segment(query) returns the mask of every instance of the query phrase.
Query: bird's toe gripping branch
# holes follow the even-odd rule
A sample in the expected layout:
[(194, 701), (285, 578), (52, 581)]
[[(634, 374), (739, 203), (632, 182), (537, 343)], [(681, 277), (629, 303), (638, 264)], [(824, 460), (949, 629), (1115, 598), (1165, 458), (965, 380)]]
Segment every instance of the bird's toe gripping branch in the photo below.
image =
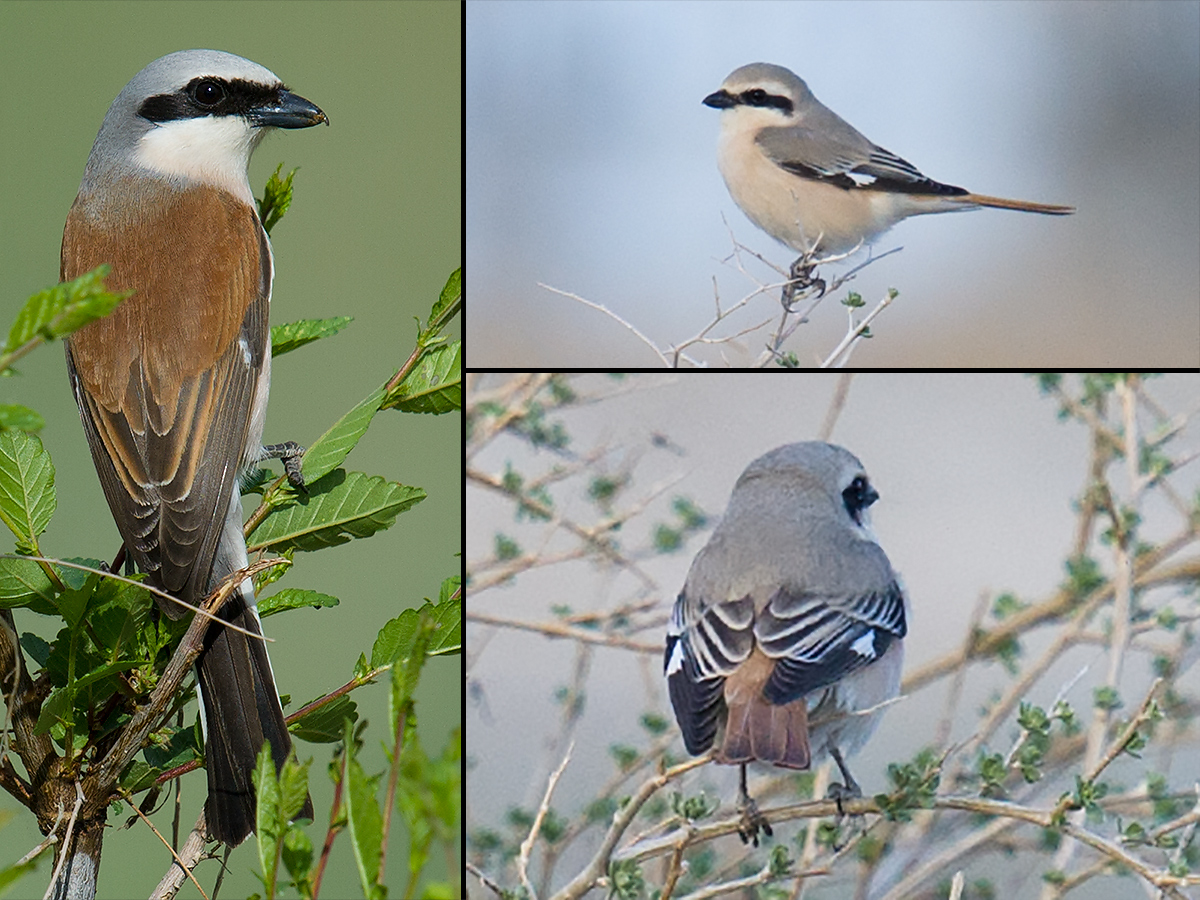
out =
[(304, 478), (302, 472), (302, 458), (306, 449), (293, 441), (288, 441), (263, 447), (263, 459), (279, 459), (283, 464), (289, 483), (298, 490), (307, 492)]
[(768, 837), (774, 836), (768, 820), (758, 809), (757, 804), (748, 794), (746, 779), (746, 764), (741, 764), (738, 808), (741, 814), (741, 820), (738, 830), (739, 835), (744, 843), (753, 843), (754, 848), (759, 846), (759, 835), (760, 831)]
[(818, 296), (823, 296), (826, 290), (826, 281), (814, 275), (817, 263), (813, 261), (808, 254), (797, 259), (792, 265), (789, 272), (789, 281), (784, 285), (781, 298), (782, 304), (787, 311), (791, 313), (797, 294), (808, 292), (812, 287), (819, 290)]

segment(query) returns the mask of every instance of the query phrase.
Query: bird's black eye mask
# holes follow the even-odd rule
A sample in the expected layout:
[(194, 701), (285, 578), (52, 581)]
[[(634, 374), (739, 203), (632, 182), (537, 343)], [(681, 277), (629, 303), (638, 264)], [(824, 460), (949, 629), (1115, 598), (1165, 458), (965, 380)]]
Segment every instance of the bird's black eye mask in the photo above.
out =
[(790, 116), (794, 108), (792, 101), (787, 97), (781, 94), (771, 94), (760, 88), (755, 88), (736, 95), (738, 103), (744, 105), (778, 109)]
[(211, 76), (201, 76), (193, 79), (179, 91), (152, 96), (143, 101), (138, 110), (138, 115), (152, 122), (158, 123), (210, 116), (245, 116), (255, 110), (277, 106), (287, 88), (281, 84), (270, 86), (241, 79), (227, 79)]
[(843, 490), (842, 494), (843, 502), (847, 512), (857, 525), (861, 526), (863, 522), (863, 512), (870, 506), (879, 499), (879, 494), (873, 489), (865, 476), (859, 475), (854, 478), (850, 485)]

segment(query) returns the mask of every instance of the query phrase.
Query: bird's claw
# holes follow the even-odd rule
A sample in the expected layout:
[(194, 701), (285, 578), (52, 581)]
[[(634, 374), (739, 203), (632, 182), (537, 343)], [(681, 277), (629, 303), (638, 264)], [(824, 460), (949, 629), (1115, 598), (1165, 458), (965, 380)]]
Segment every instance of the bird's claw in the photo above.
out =
[(842, 805), (843, 801), (848, 800), (858, 799), (862, 797), (861, 788), (851, 779), (849, 786), (836, 782), (831, 783), (826, 793), (826, 798), (834, 800), (838, 809), (839, 818), (844, 817), (845, 813)]
[(781, 301), (783, 306), (787, 312), (793, 312), (792, 307), (796, 294), (814, 287), (819, 287), (818, 297), (822, 297), (826, 290), (826, 282), (822, 279), (813, 275), (816, 265), (812, 263), (806, 262), (807, 257), (800, 257), (792, 265), (789, 271), (789, 280), (784, 286)]
[(761, 832), (768, 837), (774, 836), (768, 820), (758, 809), (755, 801), (747, 796), (743, 798), (739, 804), (741, 819), (738, 829), (738, 833), (744, 844), (751, 842), (756, 849), (759, 845), (759, 833)]
[(279, 459), (283, 464), (289, 483), (297, 490), (307, 493), (307, 488), (302, 472), (302, 459), (306, 449), (293, 441), (287, 441), (282, 443), (264, 446), (263, 451), (263, 458), (272, 458)]

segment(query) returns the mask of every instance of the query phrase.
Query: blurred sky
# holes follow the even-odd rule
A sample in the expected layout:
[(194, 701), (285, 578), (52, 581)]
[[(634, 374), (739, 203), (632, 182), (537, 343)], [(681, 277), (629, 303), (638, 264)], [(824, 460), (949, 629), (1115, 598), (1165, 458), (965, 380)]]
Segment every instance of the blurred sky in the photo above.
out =
[[(332, 126), (269, 135), (254, 155), (250, 179), (256, 194), (279, 162), (299, 167), (292, 209), (272, 233), (275, 267), (272, 325), (307, 317), (354, 316), (347, 330), (275, 361), (265, 438), (269, 443), (292, 439), (307, 445), (397, 369), (411, 351), (417, 328), (461, 258), (460, 167), (460, 7), (449, 3), (112, 3), (7, 2), (0, 4), (0, 78), (7, 87), (0, 95), (0, 266), (4, 289), (0, 319), (6, 329), (28, 296), (57, 282), (62, 229), (100, 123), (117, 92), (146, 64), (171, 51), (193, 48), (225, 49), (261, 63), (328, 114)], [(277, 681), (296, 706), (343, 684), (385, 620), (437, 593), (441, 580), (457, 571), (460, 528), (459, 416), (403, 416), (380, 413), (346, 466), (421, 487), (430, 495), (387, 532), (325, 552), (297, 554), (296, 565), (279, 586), (307, 587), (340, 597), (341, 607), (272, 617), (266, 624)], [(112, 558), (120, 542), (95, 474), (67, 380), (62, 348), (56, 343), (20, 361), (20, 377), (0, 379), (0, 402), (30, 404), (48, 420), (41, 436), (55, 463), (59, 506), (42, 545), (52, 555)], [(147, 828), (109, 836), (99, 876), (99, 898), (148, 895), (167, 866), (167, 855)], [(431, 661), (418, 708), (431, 752), (439, 752), (459, 717), (461, 679), (457, 659)], [(0, 865), (14, 861), (41, 839), (34, 821), (7, 795), (0, 792), (0, 810), (18, 812), (0, 833)], [(317, 810), (328, 813), (333, 791), (324, 769), (332, 745), (299, 744), (300, 757), (317, 759), (310, 773)], [(248, 843), (233, 854), (226, 892), (246, 896), (262, 887), (250, 872), (254, 852)], [(349, 848), (330, 863), (331, 896), (360, 890)], [(185, 775), (184, 822), (189, 828), (204, 798), (204, 774)], [(357, 690), (363, 714), (379, 724), (387, 706), (384, 689)], [(18, 628), (53, 638), (52, 621), (18, 610)], [(47, 864), (19, 885), (19, 896), (41, 895), (51, 869)], [(378, 741), (368, 741), (364, 766), (372, 772), (387, 766)], [(400, 849), (392, 872), (407, 873), (407, 855)], [(198, 896), (188, 883), (180, 896)]]
[[(662, 345), (691, 336), (712, 318), (713, 278), (727, 304), (754, 289), (745, 276), (720, 263), (732, 249), (722, 214), (738, 240), (785, 267), (794, 255), (751, 225), (730, 200), (715, 164), (718, 113), (700, 104), (731, 70), (752, 61), (774, 62), (797, 71), (819, 99), (874, 141), (907, 159), (930, 177), (982, 193), (1079, 207), (1070, 219), (991, 210), (911, 219), (880, 239), (877, 252), (904, 245), (904, 252), (870, 266), (853, 285), (872, 306), (890, 285), (902, 295), (872, 328), (877, 337), (856, 351), (855, 365), (1196, 367), (1200, 360), (1200, 5), (1195, 2), (953, 3), (488, 2), (467, 3), (467, 232), (475, 276), (471, 321), (483, 329), (469, 350), (473, 366), (654, 366), (655, 357), (603, 314), (537, 287), (539, 281), (609, 306)], [(846, 329), (845, 312), (832, 300), (819, 308), (810, 327), (790, 344), (804, 365), (830, 350)], [(734, 319), (735, 329), (778, 315), (776, 290)], [(753, 359), (762, 343), (751, 337), (730, 361)]]
[[(912, 602), (905, 671), (962, 646), (978, 598), (1012, 591), (1024, 602), (1037, 602), (1051, 595), (1063, 580), (1076, 524), (1074, 502), (1088, 478), (1088, 429), (1057, 420), (1057, 404), (1040, 395), (1033, 379), (1015, 375), (861, 375), (855, 378), (832, 438), (859, 456), (882, 498), (872, 508), (872, 528), (903, 580)], [(580, 392), (621, 393), (552, 415), (570, 433), (573, 458), (502, 436), (473, 457), (471, 465), (486, 472), (503, 473), (509, 465), (529, 480), (598, 448), (607, 448), (593, 471), (631, 480), (615, 513), (654, 495), (614, 536), (632, 556), (647, 545), (657, 524), (672, 521), (673, 498), (689, 497), (709, 515), (708, 526), (676, 553), (636, 557), (657, 588), (645, 591), (633, 576), (587, 559), (565, 561), (520, 574), (510, 585), (471, 594), (470, 610), (530, 622), (554, 621), (556, 606), (578, 614), (659, 597), (664, 630), (634, 635), (647, 644), (662, 639), (670, 604), (723, 511), (736, 478), (753, 459), (781, 444), (816, 437), (827, 410), (835, 376), (812, 374), (762, 382), (762, 374), (680, 378), (640, 374), (620, 384), (599, 376), (576, 383)], [(578, 656), (575, 643), (530, 632), (473, 624), (468, 629), (468, 827), (501, 827), (510, 805), (535, 808), (566, 749), (554, 742), (562, 714), (556, 691), (572, 683)], [(572, 735), (576, 748), (554, 795), (554, 807), (565, 817), (575, 816), (616, 774), (609, 747), (626, 743), (644, 751), (649, 742), (637, 719), (648, 710), (671, 716), (658, 652), (647, 655), (598, 646), (583, 669), (584, 712)], [(907, 759), (929, 742), (945, 702), (944, 680), (886, 713), (872, 741), (850, 763), (867, 796), (886, 788), (886, 764)], [(525, 553), (560, 554), (577, 547), (574, 538), (552, 531), (544, 522), (514, 522), (512, 504), (494, 492), (468, 489), (467, 554), (470, 561), (490, 557), (497, 532), (517, 540)], [(1090, 709), (1091, 681), (1104, 676), (1108, 655), (1100, 647), (1073, 647), (1024, 698), (1044, 706), (1087, 665), (1092, 667), (1065, 696), (1077, 709)], [(970, 667), (952, 740), (964, 740), (977, 727), (976, 711), (993, 691), (1012, 684), (999, 663)], [(1189, 426), (1166, 448), (1172, 459), (1193, 457), (1170, 481), (1181, 498), (1194, 498), (1200, 486), (1195, 413)], [(1195, 411), (1200, 376), (1177, 375), (1149, 382), (1149, 391), (1170, 414)], [(556, 510), (585, 527), (595, 522), (595, 510), (584, 496), (589, 476), (550, 481)], [(703, 786), (729, 810), (736, 789), (736, 768), (709, 766), (682, 782), (693, 795)], [(1183, 521), (1159, 494), (1145, 504), (1142, 528), (1146, 541), (1176, 535)], [(1175, 754), (1172, 768), (1156, 748), (1148, 763), (1186, 791), (1200, 766), (1200, 751)], [(1144, 651), (1130, 655), (1121, 692), (1128, 708), (1141, 697), (1152, 679)], [(595, 852), (595, 834), (574, 847), (558, 870), (560, 877), (578, 872), (580, 856)], [(1038, 659), (1053, 635), (1048, 628), (1031, 631), (1022, 641), (1026, 660)], [(1129, 881), (1116, 880), (1116, 893), (1089, 884), (1081, 898), (1127, 898)], [(1008, 897), (1037, 897), (1042, 881), (1031, 867), (1025, 889)], [(1016, 732), (1012, 719), (1001, 726), (994, 743), (1005, 751)], [(1140, 777), (1138, 765), (1113, 771), (1113, 780), (1132, 785)], [(1104, 571), (1111, 572), (1110, 556), (1104, 548), (1093, 550)], [(1186, 676), (1192, 691), (1200, 684), (1196, 666)], [(668, 450), (652, 446), (652, 435), (668, 438)], [(769, 767), (752, 767), (752, 778), (770, 776)], [(1176, 612), (1188, 609), (1187, 598), (1175, 601)]]

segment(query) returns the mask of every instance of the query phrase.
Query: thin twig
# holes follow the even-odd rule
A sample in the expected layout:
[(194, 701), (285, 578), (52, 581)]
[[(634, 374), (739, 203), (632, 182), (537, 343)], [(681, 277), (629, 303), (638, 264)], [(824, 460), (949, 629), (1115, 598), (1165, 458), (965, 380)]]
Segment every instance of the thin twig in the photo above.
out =
[(871, 322), (881, 314), (893, 301), (898, 294), (890, 288), (874, 309), (858, 323), (854, 323), (853, 310), (848, 310), (851, 326), (847, 333), (826, 359), (821, 363), (820, 368), (842, 367), (849, 361), (850, 355), (856, 343), (862, 339)]
[(544, 797), (532, 824), (528, 835), (521, 845), (518, 860), (518, 869), (521, 881), (525, 887), (530, 898), (538, 897), (528, 876), (528, 865), (531, 853), (542, 824), (549, 810), (549, 804), (555, 788), (569, 761), (574, 747), (574, 741), (569, 746), (560, 764), (549, 777)]
[(142, 811), (125, 788), (119, 788), (118, 792), (126, 801), (138, 816), (151, 830), (170, 853), (176, 865), (182, 870), (204, 898), (208, 900), (208, 896), (191, 871), (195, 861), (189, 866), (171, 844), (161, 833), (150, 819)]

